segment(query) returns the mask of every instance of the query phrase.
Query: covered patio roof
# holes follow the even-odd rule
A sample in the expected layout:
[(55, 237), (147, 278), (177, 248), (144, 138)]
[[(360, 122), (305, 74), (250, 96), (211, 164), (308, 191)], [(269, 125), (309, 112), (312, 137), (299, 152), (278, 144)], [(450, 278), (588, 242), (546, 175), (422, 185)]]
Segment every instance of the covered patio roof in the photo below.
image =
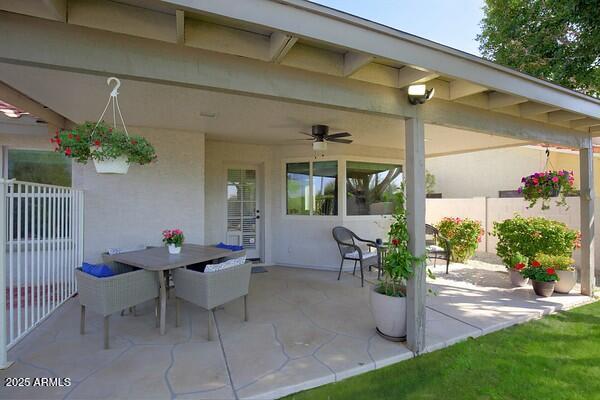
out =
[[(593, 171), (591, 137), (600, 134), (600, 104), (599, 100), (429, 41), (303, 0), (223, 0), (121, 1), (61, 0), (41, 2), (0, 0), (0, 47), (0, 99), (44, 119), (52, 130), (96, 118), (106, 92), (105, 77), (115, 75), (127, 82), (128, 123), (140, 126), (156, 126), (207, 133), (209, 138), (285, 145), (314, 123), (323, 123), (354, 133), (357, 143), (345, 148), (351, 152), (354, 145), (396, 149), (405, 160), (408, 223), (411, 237), (410, 249), (413, 254), (424, 254), (425, 157), (540, 142), (580, 149), (581, 178), (582, 292), (590, 296), (593, 286)], [(426, 300), (425, 272), (421, 268), (408, 285), (408, 345), (417, 353), (425, 350)], [(407, 86), (423, 82), (436, 89), (436, 98), (421, 106), (413, 106), (407, 100)]]

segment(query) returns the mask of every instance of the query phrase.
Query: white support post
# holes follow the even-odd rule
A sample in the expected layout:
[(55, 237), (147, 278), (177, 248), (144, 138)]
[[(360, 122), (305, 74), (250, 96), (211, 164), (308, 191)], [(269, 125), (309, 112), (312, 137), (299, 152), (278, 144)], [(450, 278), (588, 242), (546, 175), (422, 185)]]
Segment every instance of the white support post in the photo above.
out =
[(581, 241), (581, 292), (583, 295), (592, 296), (593, 292), (595, 276), (594, 249), (594, 198), (595, 194), (593, 184), (594, 180), (593, 173), (594, 162), (593, 153), (593, 148), (591, 138), (585, 141), (585, 145), (579, 149), (580, 169), (580, 219)]
[(8, 361), (7, 352), (7, 329), (8, 323), (6, 309), (6, 297), (5, 293), (6, 289), (6, 222), (7, 211), (6, 208), (7, 180), (0, 178), (0, 287), (1, 291), (0, 300), (0, 369), (5, 369), (11, 366), (13, 363)]
[[(423, 120), (418, 117), (405, 120), (405, 147), (406, 161), (405, 166), (406, 188), (406, 206), (408, 230), (410, 235), (409, 248), (412, 254), (419, 257), (425, 254), (425, 170), (424, 125)], [(426, 300), (426, 271), (423, 265), (415, 265), (415, 273), (413, 278), (408, 281), (407, 286), (407, 343), (409, 348), (417, 354), (422, 352), (425, 348)]]

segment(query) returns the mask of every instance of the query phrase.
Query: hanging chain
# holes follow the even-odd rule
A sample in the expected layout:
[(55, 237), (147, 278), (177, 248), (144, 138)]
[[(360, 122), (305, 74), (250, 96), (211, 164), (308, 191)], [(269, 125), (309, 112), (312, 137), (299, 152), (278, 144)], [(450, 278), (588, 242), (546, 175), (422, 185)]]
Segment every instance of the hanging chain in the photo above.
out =
[(103, 119), (105, 114), (112, 102), (113, 126), (116, 130), (117, 126), (117, 112), (122, 125), (124, 130), (127, 137), (129, 137), (127, 129), (119, 106), (118, 99), (118, 90), (121, 84), (120, 80), (115, 77), (109, 77), (107, 80), (107, 84), (110, 85), (113, 80), (117, 82), (115, 86), (110, 93), (109, 98), (105, 107), (91, 133), (89, 138), (93, 137), (93, 136), (98, 126)]
[(546, 147), (545, 151), (546, 159), (545, 164), (543, 170), (543, 172), (551, 170), (553, 170), (554, 167), (550, 159), (550, 152), (549, 147)]

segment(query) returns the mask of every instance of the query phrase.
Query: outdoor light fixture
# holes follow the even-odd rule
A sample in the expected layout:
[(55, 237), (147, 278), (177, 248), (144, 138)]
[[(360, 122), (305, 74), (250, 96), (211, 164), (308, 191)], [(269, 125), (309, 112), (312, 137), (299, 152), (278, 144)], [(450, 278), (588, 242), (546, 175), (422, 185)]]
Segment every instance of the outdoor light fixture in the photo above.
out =
[(434, 88), (427, 89), (425, 84), (417, 84), (415, 85), (410, 85), (408, 88), (408, 98), (409, 102), (413, 105), (419, 105), (424, 103), (432, 98), (435, 92)]

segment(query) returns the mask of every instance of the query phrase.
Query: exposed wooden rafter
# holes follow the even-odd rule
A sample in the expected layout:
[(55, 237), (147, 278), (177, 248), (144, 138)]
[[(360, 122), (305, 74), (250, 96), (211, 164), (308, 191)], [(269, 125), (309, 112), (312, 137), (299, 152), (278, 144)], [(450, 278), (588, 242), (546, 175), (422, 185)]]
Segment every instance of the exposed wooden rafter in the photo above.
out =
[(600, 125), (600, 120), (591, 118), (584, 118), (582, 119), (574, 120), (570, 122), (570, 127), (573, 128), (587, 127), (596, 126)]
[(521, 97), (499, 92), (491, 92), (488, 96), (488, 106), (490, 109), (494, 109), (507, 107), (527, 102), (527, 98)]
[(398, 70), (398, 81), (397, 86), (402, 88), (415, 83), (423, 83), (436, 78), (440, 75), (427, 71), (421, 70), (407, 66), (406, 66)]
[(519, 109), (520, 109), (520, 113), (522, 117), (527, 117), (535, 115), (542, 114), (554, 111), (559, 110), (559, 107), (546, 105), (547, 104), (543, 104), (532, 102), (528, 102), (526, 103), (520, 104)]
[(361, 68), (373, 61), (374, 57), (367, 54), (362, 53), (350, 52), (344, 53), (343, 76), (349, 77), (356, 72)]
[(557, 111), (555, 111), (548, 113), (548, 122), (552, 123), (559, 122), (570, 121), (579, 119), (583, 119), (586, 117), (585, 116), (567, 111), (561, 110)]
[(450, 82), (449, 92), (449, 96), (450, 100), (454, 100), (469, 96), (487, 91), (487, 88), (467, 81), (457, 80)]
[(183, 10), (176, 10), (176, 43), (182, 45), (185, 43), (185, 14)]
[(298, 38), (290, 35), (279, 32), (275, 32), (271, 34), (270, 41), (270, 46), (269, 57), (272, 62), (276, 63), (280, 63), (287, 54), (291, 49), (296, 42), (297, 42)]
[(10, 86), (0, 81), (0, 99), (41, 119), (56, 128), (64, 128), (66, 121), (64, 117), (53, 111)]

